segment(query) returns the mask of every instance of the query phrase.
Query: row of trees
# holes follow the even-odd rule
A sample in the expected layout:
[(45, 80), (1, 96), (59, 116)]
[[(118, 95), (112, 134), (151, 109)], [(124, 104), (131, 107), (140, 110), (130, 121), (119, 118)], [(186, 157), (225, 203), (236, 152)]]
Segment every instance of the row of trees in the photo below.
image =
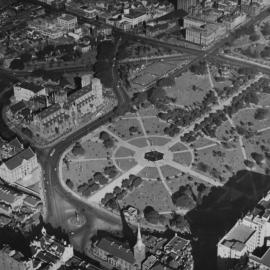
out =
[(139, 177), (135, 175), (130, 175), (129, 178), (123, 180), (122, 183), (121, 187), (117, 186), (114, 189), (112, 193), (106, 193), (104, 197), (103, 199), (102, 197), (101, 203), (106, 207), (108, 207), (115, 210), (118, 206), (113, 202), (121, 200), (125, 197), (128, 192), (128, 191), (132, 191), (133, 189), (138, 187), (142, 184), (143, 180)]

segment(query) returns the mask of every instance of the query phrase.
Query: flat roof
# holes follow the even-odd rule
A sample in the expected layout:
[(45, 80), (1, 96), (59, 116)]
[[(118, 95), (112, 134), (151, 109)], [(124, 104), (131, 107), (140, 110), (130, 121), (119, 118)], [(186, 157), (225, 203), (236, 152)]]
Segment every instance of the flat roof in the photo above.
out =
[(255, 231), (255, 230), (243, 224), (239, 224), (231, 230), (226, 236), (226, 237), (222, 243), (224, 245), (233, 249), (240, 251), (245, 247), (245, 244), (253, 234)]
[(261, 258), (258, 257), (252, 254), (250, 255), (250, 259), (251, 259), (269, 268), (270, 268), (270, 246), (266, 251)]

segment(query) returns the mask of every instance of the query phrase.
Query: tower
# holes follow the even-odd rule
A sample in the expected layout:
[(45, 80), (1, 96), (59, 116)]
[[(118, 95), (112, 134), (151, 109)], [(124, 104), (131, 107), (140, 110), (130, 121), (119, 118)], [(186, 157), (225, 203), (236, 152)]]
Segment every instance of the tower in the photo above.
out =
[(138, 265), (138, 269), (141, 269), (142, 262), (145, 260), (145, 246), (142, 240), (140, 228), (140, 225), (138, 224), (137, 241), (136, 245), (134, 247), (134, 256), (136, 264)]

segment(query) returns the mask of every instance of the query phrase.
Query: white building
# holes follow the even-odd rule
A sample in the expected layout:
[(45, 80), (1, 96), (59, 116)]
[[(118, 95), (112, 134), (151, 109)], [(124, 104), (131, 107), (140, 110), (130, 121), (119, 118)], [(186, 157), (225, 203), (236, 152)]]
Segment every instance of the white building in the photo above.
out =
[(128, 14), (124, 14), (122, 18), (122, 22), (127, 22), (133, 27), (134, 27), (140, 24), (149, 20), (149, 16), (144, 12), (139, 11), (131, 9)]
[(69, 14), (62, 14), (61, 16), (57, 18), (58, 24), (62, 27), (68, 31), (71, 31), (75, 29), (77, 25), (77, 17), (73, 16)]
[(36, 155), (30, 147), (28, 147), (6, 161), (1, 164), (0, 167), (0, 177), (6, 181), (10, 183), (13, 183), (23, 179), (23, 178), (32, 174), (34, 170), (36, 170), (39, 166), (37, 161), (37, 157)]
[(270, 194), (269, 192), (266, 197), (261, 200), (255, 208), (242, 219), (238, 220), (238, 221), (228, 233), (219, 241), (218, 246), (218, 258), (220, 262), (228, 261), (234, 259), (241, 259), (244, 255), (248, 255), (256, 261), (260, 261), (259, 259), (257, 260), (254, 255), (250, 255), (256, 248), (261, 247), (265, 245), (269, 246), (267, 240), (270, 236)]
[(45, 87), (31, 83), (25, 82), (21, 82), (16, 84), (13, 86), (14, 93), (14, 95), (16, 102), (23, 100), (28, 101), (32, 98), (32, 97), (42, 95), (46, 95), (46, 92)]

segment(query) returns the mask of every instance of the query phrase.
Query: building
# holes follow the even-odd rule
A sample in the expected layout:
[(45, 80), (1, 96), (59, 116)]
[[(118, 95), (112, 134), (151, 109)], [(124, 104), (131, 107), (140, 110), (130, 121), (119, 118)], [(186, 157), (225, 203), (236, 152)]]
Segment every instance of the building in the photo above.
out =
[(147, 14), (144, 12), (138, 10), (132, 9), (130, 9), (128, 13), (123, 15), (122, 20), (122, 22), (126, 22), (128, 23), (133, 27), (134, 27), (138, 25), (143, 23), (144, 22), (148, 21), (149, 18)]
[(136, 264), (140, 270), (142, 267), (142, 262), (145, 260), (146, 256), (146, 249), (145, 245), (142, 240), (140, 228), (140, 226), (138, 226), (137, 237), (137, 241), (136, 246), (135, 244), (133, 251), (134, 249), (134, 257)]
[(0, 165), (0, 177), (9, 183), (14, 183), (24, 179), (27, 176), (32, 175), (33, 171), (39, 168), (36, 155), (30, 147), (29, 147), (25, 149), (24, 149), (17, 154), (6, 160)]
[[(263, 248), (269, 246), (268, 240), (270, 236), (270, 191), (258, 204), (256, 207), (243, 218), (237, 221), (231, 230), (219, 241), (218, 246), (218, 257), (221, 267), (222, 268), (227, 267), (226, 263), (231, 260), (237, 260), (245, 256), (249, 256), (251, 263), (255, 265), (262, 264), (262, 265), (266, 264), (263, 254), (264, 254), (270, 258), (269, 255), (268, 248)], [(259, 252), (260, 255), (252, 253), (257, 249), (264, 249), (264, 252)], [(259, 269), (268, 269), (263, 267)]]
[(92, 244), (91, 250), (92, 254), (101, 260), (106, 262), (117, 269), (124, 270), (128, 269), (131, 270), (137, 270), (141, 269), (146, 270), (178, 270), (180, 269), (193, 270), (193, 259), (191, 253), (191, 248), (190, 241), (184, 239), (176, 235), (168, 241), (168, 239), (149, 235), (142, 237), (140, 227), (138, 227), (137, 240), (132, 252), (128, 244), (110, 237), (104, 237)]
[(61, 16), (57, 18), (58, 24), (62, 27), (68, 31), (71, 31), (75, 29), (77, 25), (77, 17), (73, 16), (69, 14), (62, 14)]
[(9, 142), (8, 142), (0, 138), (0, 158), (1, 160), (5, 160), (15, 155), (24, 149), (23, 144), (19, 141), (17, 137)]
[(33, 116), (33, 120), (30, 124), (30, 127), (33, 132), (39, 136), (48, 139), (53, 139), (71, 131), (75, 126), (77, 126), (82, 118), (83, 117), (88, 114), (89, 116), (93, 115), (98, 111), (101, 106), (103, 102), (103, 98), (102, 85), (99, 79), (93, 78), (89, 85), (85, 79), (82, 83), (87, 84), (87, 85), (68, 96), (65, 90), (62, 90), (55, 94), (55, 103), (39, 113)]
[(183, 9), (184, 11), (189, 12), (191, 7), (193, 7), (197, 6), (197, 0), (177, 0), (177, 9), (180, 10), (178, 9)]
[(8, 246), (4, 246), (0, 251), (0, 269), (3, 270), (34, 270), (33, 265), (31, 259), (30, 260), (26, 259), (24, 255), (21, 253), (17, 251), (13, 250)]
[(27, 101), (28, 101), (35, 96), (42, 95), (46, 95), (46, 92), (45, 87), (41, 86), (42, 85), (37, 85), (33, 83), (23, 82), (22, 82), (15, 84), (13, 87), (14, 95), (16, 102), (18, 102), (22, 100)]
[(45, 264), (46, 268), (41, 268), (48, 270), (56, 270), (58, 269), (72, 258), (74, 254), (72, 246), (63, 241), (64, 242), (57, 241), (54, 236), (49, 236), (44, 228), (42, 230), (43, 237), (42, 235), (41, 239), (35, 240), (30, 245), (32, 250), (33, 256), (32, 258), (34, 269), (40, 269), (40, 267)]

